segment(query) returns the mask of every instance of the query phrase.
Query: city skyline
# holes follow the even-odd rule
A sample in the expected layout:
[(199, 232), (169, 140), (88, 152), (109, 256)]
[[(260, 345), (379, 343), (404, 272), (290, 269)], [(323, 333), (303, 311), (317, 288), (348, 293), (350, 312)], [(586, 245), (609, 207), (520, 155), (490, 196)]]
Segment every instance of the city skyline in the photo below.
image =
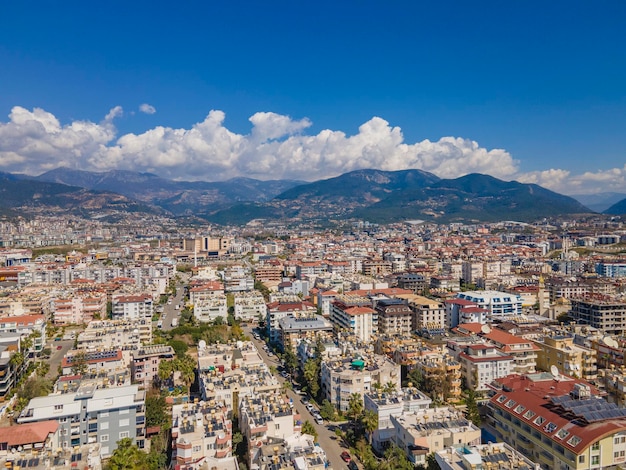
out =
[(626, 169), (621, 131), (626, 121), (624, 49), (626, 34), (622, 27), (626, 6), (615, 1), (593, 6), (583, 2), (512, 5), (488, 2), (480, 8), (455, 2), (430, 5), (366, 1), (358, 3), (298, 5), (283, 1), (262, 5), (250, 1), (220, 5), (190, 4), (187, 9), (145, 3), (94, 5), (39, 5), (36, 11), (19, 3), (0, 6), (0, 90), (0, 171), (37, 174), (62, 166), (93, 171), (120, 169), (151, 172), (172, 179), (217, 181), (239, 176), (261, 179), (318, 180), (362, 168), (389, 170), (418, 168), (448, 179), (476, 172), (504, 179), (536, 183), (566, 195), (613, 191), (626, 193)]

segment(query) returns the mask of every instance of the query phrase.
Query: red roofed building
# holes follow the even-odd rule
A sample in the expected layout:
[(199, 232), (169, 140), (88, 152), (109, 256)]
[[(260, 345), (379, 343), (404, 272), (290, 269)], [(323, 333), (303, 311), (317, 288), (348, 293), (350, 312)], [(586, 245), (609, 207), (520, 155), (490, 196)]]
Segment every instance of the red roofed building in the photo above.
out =
[(601, 398), (599, 391), (585, 381), (564, 376), (556, 377), (548, 373), (538, 373), (525, 375), (514, 374), (497, 380), (491, 385), (495, 393), (488, 403), (488, 426), (498, 441), (502, 440), (544, 468), (551, 469), (620, 469), (626, 462), (626, 410)]
[(485, 339), (490, 343), (497, 347), (498, 351), (514, 357), (513, 370), (514, 373), (524, 374), (536, 372), (537, 356), (540, 349), (533, 341), (519, 337), (497, 328), (493, 328), (477, 323), (466, 323), (458, 326), (455, 330), (457, 333), (470, 335), (473, 334)]
[(372, 340), (372, 336), (377, 333), (378, 325), (378, 313), (371, 306), (371, 300), (365, 297), (350, 295), (339, 295), (335, 300), (331, 302), (330, 311), (330, 320), (336, 328), (347, 331), (364, 342), (368, 342)]
[(54, 449), (58, 447), (57, 431), (60, 424), (55, 420), (50, 420), (41, 422), (22, 424), (6, 427), (0, 427), (0, 455), (4, 454), (8, 451), (20, 449), (27, 446), (31, 446), (36, 449)]
[(513, 369), (513, 362), (514, 358), (497, 350), (495, 346), (483, 343), (484, 342), (467, 344), (455, 341), (449, 341), (448, 346), (454, 357), (461, 365), (461, 375), (464, 377), (467, 388), (480, 391), (488, 390), (488, 385), (494, 380), (511, 374)]
[(148, 294), (141, 294), (137, 295), (114, 295), (112, 298), (112, 319), (151, 319), (154, 311), (154, 306), (152, 296)]

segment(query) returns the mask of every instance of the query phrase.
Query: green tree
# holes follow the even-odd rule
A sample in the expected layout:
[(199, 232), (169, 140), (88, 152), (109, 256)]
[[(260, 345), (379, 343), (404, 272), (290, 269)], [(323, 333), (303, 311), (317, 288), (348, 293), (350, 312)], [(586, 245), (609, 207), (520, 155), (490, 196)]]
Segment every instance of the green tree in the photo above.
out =
[(77, 375), (84, 375), (88, 370), (88, 365), (85, 351), (80, 350), (73, 354), (71, 364), (71, 368), (72, 374)]
[(353, 422), (356, 422), (361, 415), (363, 411), (363, 400), (362, 396), (358, 393), (352, 393), (349, 398), (348, 409), (347, 413)]
[(297, 357), (291, 348), (287, 348), (283, 354), (283, 358), (286, 370), (291, 374), (295, 373), (298, 367), (298, 359)]
[(222, 316), (217, 316), (213, 321), (213, 325), (215, 326), (219, 326), (224, 325), (224, 320)]
[(169, 360), (162, 360), (159, 362), (158, 375), (159, 381), (162, 383), (170, 379), (174, 370), (174, 365), (173, 361)]
[(181, 357), (181, 356), (185, 355), (189, 348), (187, 344), (183, 341), (175, 339), (171, 339), (168, 343), (174, 350), (177, 357)]
[(33, 398), (37, 397), (46, 396), (52, 391), (53, 385), (51, 381), (43, 377), (33, 376), (26, 380), (20, 389), (17, 393), (19, 398), (23, 398), (29, 401)]
[(317, 441), (318, 435), (318, 434), (314, 426), (310, 421), (307, 420), (303, 423), (302, 428), (302, 433), (311, 435), (314, 437), (314, 441)]
[(480, 428), (481, 423), (481, 419), (476, 399), (475, 391), (471, 389), (465, 390), (465, 395), (466, 413), (467, 419)]
[(437, 462), (435, 458), (435, 453), (431, 453), (426, 456), (426, 470), (441, 470), (441, 468)]
[(307, 360), (305, 364), (303, 373), (306, 387), (309, 393), (313, 397), (317, 397), (320, 389), (320, 371), (319, 362), (314, 358), (312, 358)]
[(112, 470), (140, 470), (146, 468), (146, 454), (139, 450), (136, 445), (134, 445), (131, 438), (125, 438), (117, 441), (117, 446), (110, 459), (106, 468)]
[(360, 418), (361, 424), (368, 435), (369, 444), (372, 445), (373, 432), (378, 428), (378, 416), (376, 412), (372, 410), (366, 409), (362, 414)]
[(320, 415), (325, 419), (329, 421), (334, 421), (336, 417), (336, 413), (335, 409), (331, 403), (326, 399), (324, 399), (320, 407)]
[(167, 409), (167, 405), (164, 397), (154, 394), (146, 396), (145, 405), (145, 410), (146, 426), (150, 427), (153, 426), (160, 426), (162, 427), (170, 423), (170, 417)]
[(175, 369), (181, 373), (181, 379), (186, 385), (188, 389), (188, 395), (190, 392), (190, 387), (195, 379), (195, 375), (196, 363), (192, 357), (188, 355), (183, 355), (183, 356), (174, 360), (174, 365)]

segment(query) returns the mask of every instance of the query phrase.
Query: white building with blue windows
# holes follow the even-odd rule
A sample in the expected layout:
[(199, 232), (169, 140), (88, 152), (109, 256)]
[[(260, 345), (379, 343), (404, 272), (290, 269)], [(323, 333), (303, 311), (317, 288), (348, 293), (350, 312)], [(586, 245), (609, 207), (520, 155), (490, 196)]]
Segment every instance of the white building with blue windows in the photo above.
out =
[(522, 314), (522, 300), (520, 296), (504, 292), (489, 290), (483, 291), (467, 291), (457, 293), (457, 298), (464, 299), (474, 303), (488, 311), (490, 317), (501, 317)]

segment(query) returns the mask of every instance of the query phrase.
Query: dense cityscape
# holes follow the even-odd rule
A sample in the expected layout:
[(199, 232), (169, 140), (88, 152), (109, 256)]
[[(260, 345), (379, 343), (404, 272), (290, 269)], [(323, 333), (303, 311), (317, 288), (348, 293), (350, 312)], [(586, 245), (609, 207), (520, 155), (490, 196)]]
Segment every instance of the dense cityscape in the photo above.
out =
[(2, 220), (0, 224), (0, 372), (1, 421), (0, 464), (10, 468), (90, 468), (314, 470), (322, 469), (617, 468), (626, 461), (626, 230), (619, 217), (591, 216), (584, 221), (556, 219), (532, 223), (451, 224), (401, 223), (387, 226), (354, 221), (346, 229), (322, 230), (257, 220), (243, 227), (184, 226), (172, 218), (126, 218), (116, 221), (45, 216)]

